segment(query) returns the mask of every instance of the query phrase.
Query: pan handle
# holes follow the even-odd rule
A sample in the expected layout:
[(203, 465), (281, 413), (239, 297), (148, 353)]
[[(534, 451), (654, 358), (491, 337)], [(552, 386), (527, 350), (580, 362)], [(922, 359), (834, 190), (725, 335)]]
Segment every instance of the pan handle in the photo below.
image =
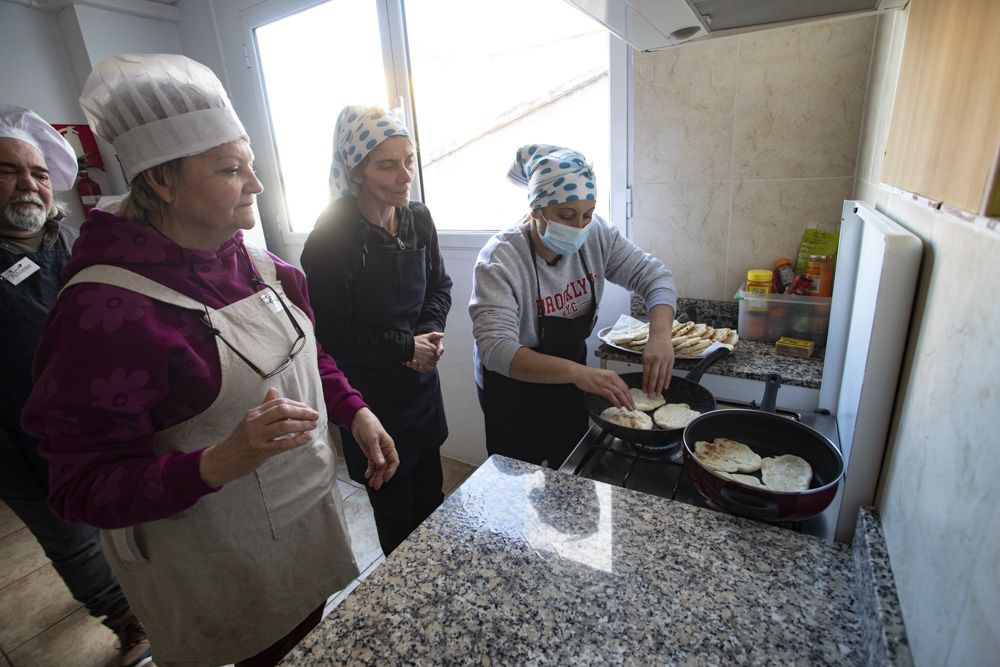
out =
[(728, 486), (723, 486), (720, 490), (720, 498), (731, 506), (736, 512), (755, 519), (764, 520), (773, 520), (779, 516), (779, 506), (775, 500), (762, 498), (741, 492)]
[(760, 404), (759, 410), (774, 413), (776, 412), (776, 399), (778, 391), (782, 385), (783, 379), (779, 374), (771, 373), (765, 379), (765, 391)]
[(710, 353), (689, 370), (685, 378), (694, 383), (698, 383), (706, 369), (730, 353), (727, 347), (719, 347)]

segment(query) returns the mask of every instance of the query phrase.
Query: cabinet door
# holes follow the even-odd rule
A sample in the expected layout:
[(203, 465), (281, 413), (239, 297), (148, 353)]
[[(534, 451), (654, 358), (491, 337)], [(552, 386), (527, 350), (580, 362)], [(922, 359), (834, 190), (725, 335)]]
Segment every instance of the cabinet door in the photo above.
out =
[(1000, 5), (997, 0), (911, 0), (898, 84), (881, 178), (884, 183), (980, 214), (1000, 216), (1000, 183), (997, 166), (1000, 150)]

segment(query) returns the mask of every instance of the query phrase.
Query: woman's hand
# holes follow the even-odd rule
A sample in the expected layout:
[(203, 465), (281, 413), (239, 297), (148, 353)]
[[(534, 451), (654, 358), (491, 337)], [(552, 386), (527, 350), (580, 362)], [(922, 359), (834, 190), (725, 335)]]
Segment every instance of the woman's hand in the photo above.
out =
[(643, 356), (643, 390), (649, 395), (655, 396), (660, 395), (669, 384), (674, 364), (674, 352), (669, 333), (657, 335), (651, 332), (649, 339), (644, 347)]
[(254, 471), (269, 458), (288, 450), (307, 444), (312, 438), (312, 431), (317, 427), (319, 412), (302, 403), (290, 399), (280, 398), (276, 389), (270, 388), (267, 392), (261, 405), (251, 409), (227, 438), (221, 442), (205, 449), (199, 462), (199, 471), (204, 482), (211, 487), (220, 487)]
[(635, 406), (627, 385), (616, 372), (610, 370), (593, 368), (578, 363), (577, 369), (574, 373), (573, 384), (584, 392), (599, 395), (607, 399), (616, 407), (624, 407), (634, 411)]
[(649, 310), (650, 321), (649, 338), (643, 350), (643, 390), (649, 395), (659, 395), (669, 384), (674, 364), (674, 353), (671, 341), (674, 310), (669, 305), (659, 304)]
[(399, 464), (399, 459), (392, 439), (372, 411), (367, 408), (361, 408), (355, 415), (351, 423), (351, 432), (355, 440), (360, 446), (368, 461), (368, 465), (365, 475), (367, 482), (373, 489), (377, 490), (394, 475)]
[(440, 332), (428, 332), (414, 337), (414, 350), (412, 359), (404, 363), (405, 366), (421, 373), (429, 371), (433, 369), (443, 354), (443, 340), (444, 334)]

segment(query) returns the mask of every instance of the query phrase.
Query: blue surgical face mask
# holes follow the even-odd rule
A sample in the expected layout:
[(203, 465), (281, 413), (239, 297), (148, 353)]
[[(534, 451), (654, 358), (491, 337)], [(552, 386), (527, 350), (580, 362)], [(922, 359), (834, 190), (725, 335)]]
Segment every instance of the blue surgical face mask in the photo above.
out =
[(590, 222), (582, 228), (578, 228), (552, 221), (540, 216), (546, 223), (546, 230), (540, 237), (543, 244), (548, 248), (559, 255), (568, 256), (577, 252), (585, 242), (591, 226)]

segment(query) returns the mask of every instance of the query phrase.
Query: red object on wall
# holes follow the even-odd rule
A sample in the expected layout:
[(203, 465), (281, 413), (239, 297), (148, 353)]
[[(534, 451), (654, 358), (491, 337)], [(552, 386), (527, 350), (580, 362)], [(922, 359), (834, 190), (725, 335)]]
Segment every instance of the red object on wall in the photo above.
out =
[(76, 189), (80, 197), (84, 213), (87, 214), (96, 206), (102, 193), (98, 184), (89, 177), (87, 170), (84, 169), (79, 172)]
[(88, 124), (52, 124), (59, 131), (73, 148), (78, 160), (79, 170), (78, 179), (75, 186), (85, 215), (95, 207), (102, 194), (99, 184), (90, 178), (89, 170), (104, 170), (104, 164), (95, 138)]
[(63, 135), (74, 149), (76, 153), (78, 161), (82, 158), (81, 168), (104, 169), (104, 164), (95, 138), (88, 124), (53, 124), (53, 127)]

